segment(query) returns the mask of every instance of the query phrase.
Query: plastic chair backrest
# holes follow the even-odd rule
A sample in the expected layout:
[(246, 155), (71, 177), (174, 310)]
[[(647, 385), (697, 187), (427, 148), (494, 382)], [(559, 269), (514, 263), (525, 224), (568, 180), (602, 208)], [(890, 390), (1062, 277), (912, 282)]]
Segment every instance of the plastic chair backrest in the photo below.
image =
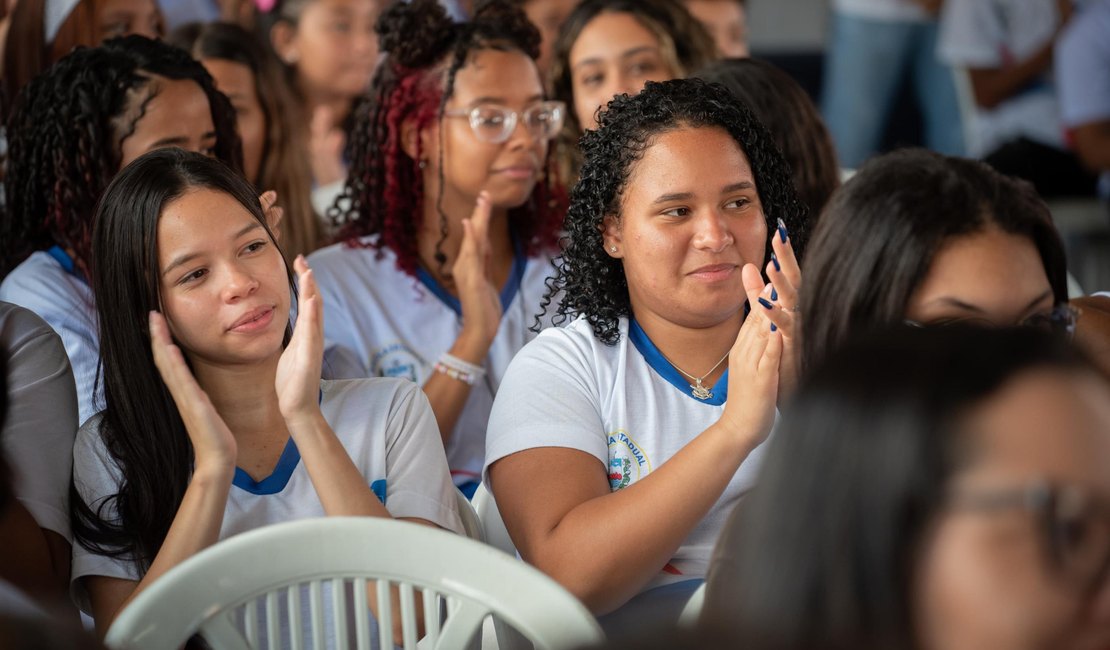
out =
[(704, 604), (706, 587), (706, 583), (703, 582), (691, 595), (679, 616), (679, 625), (685, 627), (693, 627), (698, 623)]
[(479, 483), (471, 502), (483, 527), (484, 539), (487, 543), (515, 557), (518, 553), (501, 517), (492, 493), (487, 489), (484, 483)]
[[(539, 649), (561, 650), (603, 641), (603, 633), (587, 609), (568, 592), (541, 572), (484, 544), (437, 529), (412, 523), (369, 517), (326, 517), (273, 525), (237, 535), (208, 548), (176, 566), (138, 595), (118, 616), (104, 641), (112, 649), (179, 649), (194, 633), (203, 636), (213, 650), (289, 647), (394, 648), (436, 650), (469, 648), (480, 638), (484, 621), (491, 617), (513, 627)], [(402, 639), (393, 639), (393, 625), (376, 625), (369, 611), (368, 589), (376, 595), (379, 619), (393, 622), (391, 588), (399, 594)], [(417, 640), (417, 608), (423, 610), (425, 638)]]
[(485, 541), (484, 533), (482, 524), (474, 507), (464, 494), (460, 490), (455, 489), (458, 510), (465, 534), (469, 538), (481, 542)]

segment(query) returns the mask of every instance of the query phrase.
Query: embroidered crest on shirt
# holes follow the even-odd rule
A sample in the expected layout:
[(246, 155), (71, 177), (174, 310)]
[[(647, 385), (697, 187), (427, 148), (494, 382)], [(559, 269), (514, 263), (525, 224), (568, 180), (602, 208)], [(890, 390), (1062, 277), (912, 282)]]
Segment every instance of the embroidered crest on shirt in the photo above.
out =
[(626, 487), (651, 471), (650, 461), (641, 447), (621, 428), (608, 435), (608, 452), (609, 458), (608, 475), (611, 491), (615, 491)]
[(420, 382), (420, 369), (426, 365), (421, 357), (404, 343), (394, 342), (375, 351), (372, 356), (370, 366), (372, 376), (390, 377), (408, 379), (414, 382)]

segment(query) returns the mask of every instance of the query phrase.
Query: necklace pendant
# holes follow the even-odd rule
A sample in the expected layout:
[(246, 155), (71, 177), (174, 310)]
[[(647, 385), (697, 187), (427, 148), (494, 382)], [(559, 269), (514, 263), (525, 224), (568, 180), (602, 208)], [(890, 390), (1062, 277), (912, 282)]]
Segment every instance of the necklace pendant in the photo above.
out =
[(696, 385), (690, 385), (693, 397), (694, 397), (700, 400), (707, 400), (712, 398), (713, 396), (710, 390), (701, 384), (701, 380), (697, 380)]

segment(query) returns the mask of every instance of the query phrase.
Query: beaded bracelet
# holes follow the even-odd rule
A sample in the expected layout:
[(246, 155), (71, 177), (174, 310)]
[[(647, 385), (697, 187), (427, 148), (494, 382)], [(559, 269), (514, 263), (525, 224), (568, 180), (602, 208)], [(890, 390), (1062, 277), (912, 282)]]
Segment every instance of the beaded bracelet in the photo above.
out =
[(473, 385), (486, 374), (485, 368), (468, 362), (448, 353), (443, 353), (434, 366), (434, 371), (444, 374), (453, 379), (460, 381), (469, 385)]

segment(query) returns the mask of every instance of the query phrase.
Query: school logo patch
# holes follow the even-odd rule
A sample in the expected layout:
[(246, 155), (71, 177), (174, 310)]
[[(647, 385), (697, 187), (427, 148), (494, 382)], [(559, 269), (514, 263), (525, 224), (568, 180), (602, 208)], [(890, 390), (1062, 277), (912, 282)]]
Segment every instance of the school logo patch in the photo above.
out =
[(377, 350), (372, 356), (370, 366), (372, 376), (403, 378), (415, 382), (419, 382), (419, 370), (426, 365), (422, 357), (403, 343), (395, 342)]
[(616, 491), (626, 487), (651, 471), (651, 464), (646, 454), (638, 444), (621, 428), (608, 435), (608, 448), (609, 462), (608, 475), (611, 491)]

